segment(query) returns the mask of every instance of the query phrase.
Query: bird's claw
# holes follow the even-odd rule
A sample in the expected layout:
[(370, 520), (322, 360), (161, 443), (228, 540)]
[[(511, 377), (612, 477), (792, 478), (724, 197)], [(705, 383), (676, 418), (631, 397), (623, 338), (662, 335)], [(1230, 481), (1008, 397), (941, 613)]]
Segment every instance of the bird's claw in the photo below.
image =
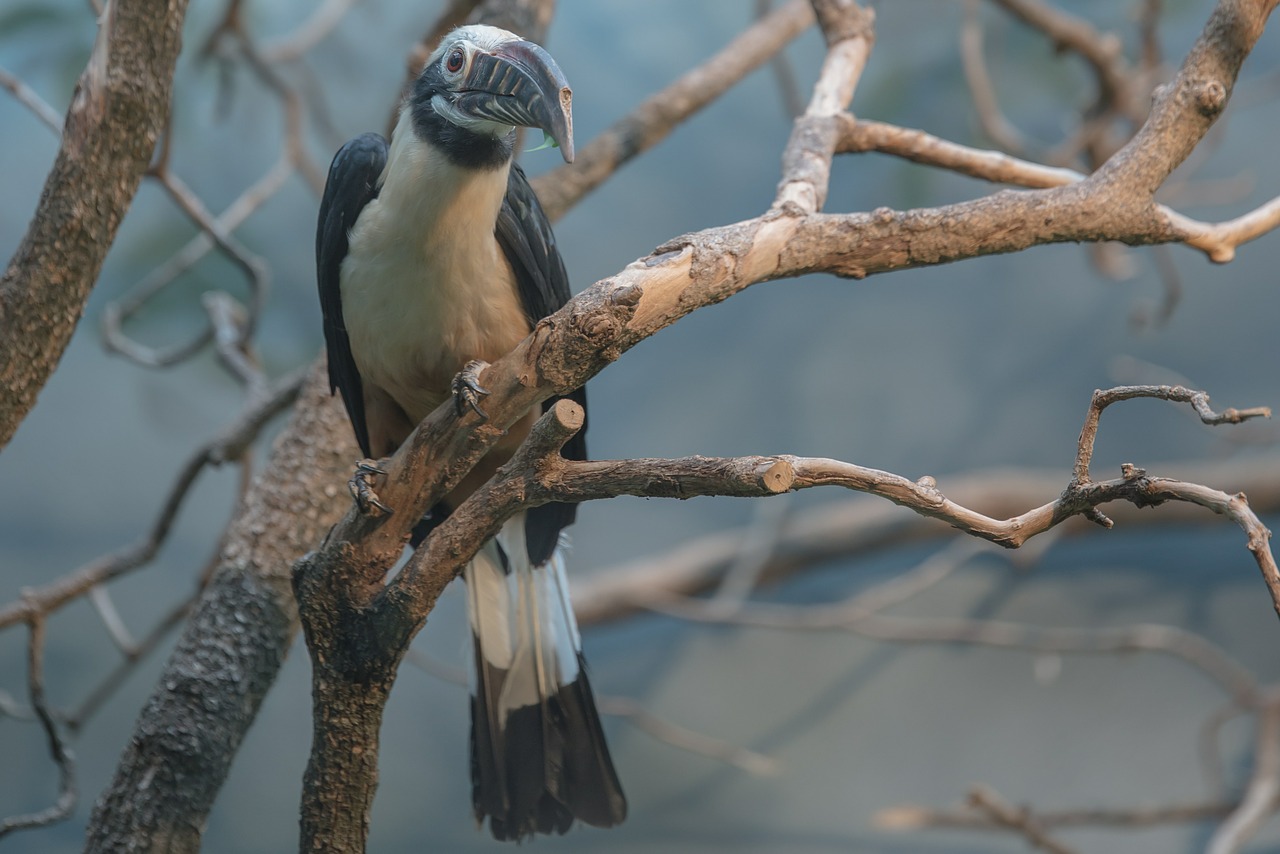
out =
[(362, 460), (356, 463), (354, 476), (348, 482), (348, 487), (361, 515), (390, 515), (395, 511), (380, 500), (372, 485), (375, 477), (387, 474), (386, 470), (381, 466), (382, 461)]
[(462, 416), (468, 407), (483, 419), (488, 419), (487, 415), (479, 405), (479, 399), (491, 393), (479, 384), (479, 376), (490, 364), (482, 360), (472, 360), (465, 365), (452, 381), (451, 386), (457, 416)]

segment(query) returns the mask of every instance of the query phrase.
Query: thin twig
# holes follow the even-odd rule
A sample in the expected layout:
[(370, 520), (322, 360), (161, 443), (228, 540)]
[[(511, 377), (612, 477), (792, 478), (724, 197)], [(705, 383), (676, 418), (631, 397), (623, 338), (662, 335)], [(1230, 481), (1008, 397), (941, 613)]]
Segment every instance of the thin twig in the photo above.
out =
[[(710, 612), (704, 601), (668, 595), (654, 595), (641, 604), (651, 611), (695, 622), (789, 631), (845, 631), (861, 637), (893, 643), (974, 645), (1039, 653), (1102, 655), (1136, 652), (1153, 652), (1176, 658), (1206, 676), (1237, 702), (1247, 706), (1256, 702), (1258, 687), (1255, 677), (1237, 661), (1202, 636), (1171, 626), (1147, 624), (1110, 628), (1046, 627), (992, 620), (915, 618), (864, 611), (848, 603), (833, 605), (790, 605), (751, 603), (743, 606), (736, 615), (722, 616)], [(923, 575), (919, 581), (932, 580)]]
[[(779, 52), (773, 59), (770, 64), (786, 116), (793, 120), (801, 114), (804, 109), (804, 103), (794, 69), (785, 52)], [(756, 21), (765, 18), (773, 5), (772, 0), (756, 0), (755, 13)]]
[[(1043, 810), (1036, 813), (1037, 824), (1046, 829), (1105, 828), (1122, 829), (1142, 829), (1171, 824), (1196, 823), (1225, 817), (1238, 807), (1238, 801), (1206, 801), (1187, 803), (1174, 803), (1157, 806), (1116, 807), (1112, 806), (1070, 810)], [(873, 824), (881, 829), (899, 831), (933, 828), (944, 829), (991, 830), (999, 827), (989, 816), (969, 810), (945, 810), (913, 805), (901, 805), (883, 809), (874, 815)]]
[(77, 799), (74, 757), (59, 732), (55, 721), (46, 703), (44, 688), (43, 660), (45, 641), (45, 622), (43, 614), (35, 614), (27, 619), (30, 634), (28, 644), (28, 690), (32, 708), (46, 736), (51, 754), (59, 772), (59, 793), (54, 803), (46, 809), (33, 813), (9, 817), (0, 822), (0, 839), (14, 831), (42, 827), (64, 820), (71, 814)]
[(284, 63), (296, 61), (325, 39), (337, 26), (350, 9), (362, 0), (324, 0), (301, 25), (291, 32), (261, 47), (261, 56), (267, 63)]
[[(734, 766), (754, 776), (767, 776), (777, 772), (777, 761), (768, 756), (680, 726), (653, 714), (632, 698), (596, 694), (595, 698), (598, 710), (606, 715), (621, 717), (655, 739), (677, 748), (702, 755)], [(465, 670), (444, 663), (411, 647), (406, 653), (405, 661), (425, 673), (453, 685), (466, 688), (470, 682)]]
[(1022, 157), (1028, 157), (1029, 148), (1025, 136), (1002, 112), (985, 58), (984, 33), (980, 17), (980, 0), (969, 0), (965, 5), (964, 19), (960, 31), (960, 52), (962, 68), (980, 127), (987, 138), (1004, 152)]
[(267, 398), (250, 401), (238, 419), (217, 437), (196, 450), (182, 467), (161, 508), (159, 515), (148, 532), (136, 543), (113, 554), (100, 557), (50, 584), (31, 591), (28, 597), (0, 609), (0, 629), (31, 619), (35, 614), (49, 614), (83, 595), (94, 586), (120, 576), (150, 561), (165, 541), (178, 512), (197, 477), (206, 466), (237, 459), (243, 454), (269, 420), (292, 404), (302, 385), (304, 374), (298, 371), (277, 382)]
[(1270, 407), (1254, 407), (1241, 410), (1228, 408), (1219, 413), (1209, 407), (1209, 397), (1206, 392), (1193, 390), (1180, 386), (1159, 386), (1121, 386), (1106, 390), (1094, 390), (1088, 411), (1078, 442), (1077, 456), (1073, 469), (1073, 483), (1084, 484), (1090, 481), (1089, 467), (1091, 462), (1100, 418), (1102, 411), (1116, 402), (1141, 398), (1148, 398), (1190, 404), (1205, 425), (1239, 424), (1248, 419), (1271, 417)]
[(102, 585), (95, 585), (89, 589), (89, 597), (94, 607), (117, 648), (127, 657), (132, 656), (137, 646), (112, 600), (109, 591)]
[(976, 786), (970, 791), (967, 805), (986, 816), (997, 825), (1019, 833), (1034, 847), (1052, 854), (1074, 854), (1074, 850), (1057, 841), (1048, 835), (1038, 817), (1027, 807), (1016, 808), (1006, 802), (992, 789), (986, 786)]
[(63, 121), (63, 117), (55, 110), (21, 79), (4, 69), (0, 67), (0, 87), (10, 92), (22, 105), (26, 107), (47, 127), (57, 136), (61, 136)]
[(787, 502), (780, 500), (772, 502), (762, 502), (758, 505), (754, 519), (741, 543), (739, 554), (723, 578), (711, 601), (713, 608), (721, 609), (723, 613), (732, 613), (749, 598), (769, 563), (786, 522), (790, 506)]
[(1280, 695), (1271, 696), (1258, 717), (1253, 774), (1240, 804), (1215, 832), (1206, 849), (1207, 854), (1234, 854), (1245, 846), (1263, 823), (1275, 811), (1277, 797), (1280, 793)]
[(1243, 704), (1237, 699), (1232, 699), (1223, 704), (1206, 719), (1200, 728), (1197, 740), (1197, 751), (1200, 762), (1201, 774), (1208, 790), (1219, 797), (1224, 797), (1226, 792), (1222, 753), (1220, 748), (1219, 737), (1222, 729), (1225, 724), (1249, 712), (1253, 706)]
[(679, 749), (698, 754), (733, 766), (753, 776), (770, 776), (778, 773), (778, 762), (771, 757), (702, 733), (696, 732), (668, 721), (648, 711), (637, 701), (631, 698), (612, 696), (597, 696), (597, 706), (602, 713), (624, 719), (634, 726), (657, 740)]

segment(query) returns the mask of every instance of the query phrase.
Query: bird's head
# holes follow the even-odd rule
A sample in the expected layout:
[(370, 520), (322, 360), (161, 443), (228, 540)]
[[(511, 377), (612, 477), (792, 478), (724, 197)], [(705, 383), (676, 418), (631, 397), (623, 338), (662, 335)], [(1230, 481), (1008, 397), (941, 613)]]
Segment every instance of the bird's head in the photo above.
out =
[(555, 142), (566, 162), (572, 162), (574, 156), (571, 103), (572, 93), (558, 65), (544, 49), (505, 30), (484, 25), (469, 25), (451, 31), (427, 60), (414, 86), (409, 103), (417, 133), (464, 157), (467, 146), (505, 145), (509, 156), (510, 136), (516, 126), (541, 129)]

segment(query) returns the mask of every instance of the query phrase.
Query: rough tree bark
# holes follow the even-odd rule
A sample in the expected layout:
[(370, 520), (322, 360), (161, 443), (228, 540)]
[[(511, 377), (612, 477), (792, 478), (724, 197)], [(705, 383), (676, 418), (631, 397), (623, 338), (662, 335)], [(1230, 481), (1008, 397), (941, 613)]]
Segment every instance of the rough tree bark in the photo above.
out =
[(60, 148), (27, 233), (0, 281), (0, 449), (6, 446), (57, 365), (75, 329), (123, 216), (129, 207), (168, 118), (174, 69), (180, 49), (186, 0), (170, 0), (161, 4), (139, 0), (114, 0), (106, 5), (93, 51), (76, 88), (65, 121)]

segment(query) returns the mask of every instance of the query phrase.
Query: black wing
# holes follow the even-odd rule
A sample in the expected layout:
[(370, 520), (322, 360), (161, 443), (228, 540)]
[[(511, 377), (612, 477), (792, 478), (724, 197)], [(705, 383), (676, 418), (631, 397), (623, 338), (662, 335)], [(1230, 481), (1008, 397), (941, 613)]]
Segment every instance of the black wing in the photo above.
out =
[[(496, 236), (514, 272), (523, 308), (531, 325), (562, 307), (571, 297), (568, 274), (558, 251), (550, 223), (519, 165), (512, 164), (507, 193), (496, 224)], [(554, 550), (561, 530), (573, 522), (576, 514), (576, 504), (552, 503), (531, 509), (526, 516), (526, 537), (529, 556), (535, 565), (544, 563)], [(577, 460), (586, 459), (585, 435), (587, 423), (563, 448), (564, 457)], [(585, 387), (564, 396), (586, 409)], [(561, 398), (555, 397), (544, 403), (544, 412)]]
[(364, 207), (379, 194), (378, 180), (387, 161), (388, 143), (380, 134), (366, 133), (347, 142), (336, 154), (330, 168), (319, 212), (316, 241), (317, 276), (327, 353), (331, 392), (340, 391), (358, 442), (365, 457), (372, 455), (364, 409), (362, 382), (352, 355), (342, 312), (340, 286), (340, 267), (348, 252), (350, 231)]

